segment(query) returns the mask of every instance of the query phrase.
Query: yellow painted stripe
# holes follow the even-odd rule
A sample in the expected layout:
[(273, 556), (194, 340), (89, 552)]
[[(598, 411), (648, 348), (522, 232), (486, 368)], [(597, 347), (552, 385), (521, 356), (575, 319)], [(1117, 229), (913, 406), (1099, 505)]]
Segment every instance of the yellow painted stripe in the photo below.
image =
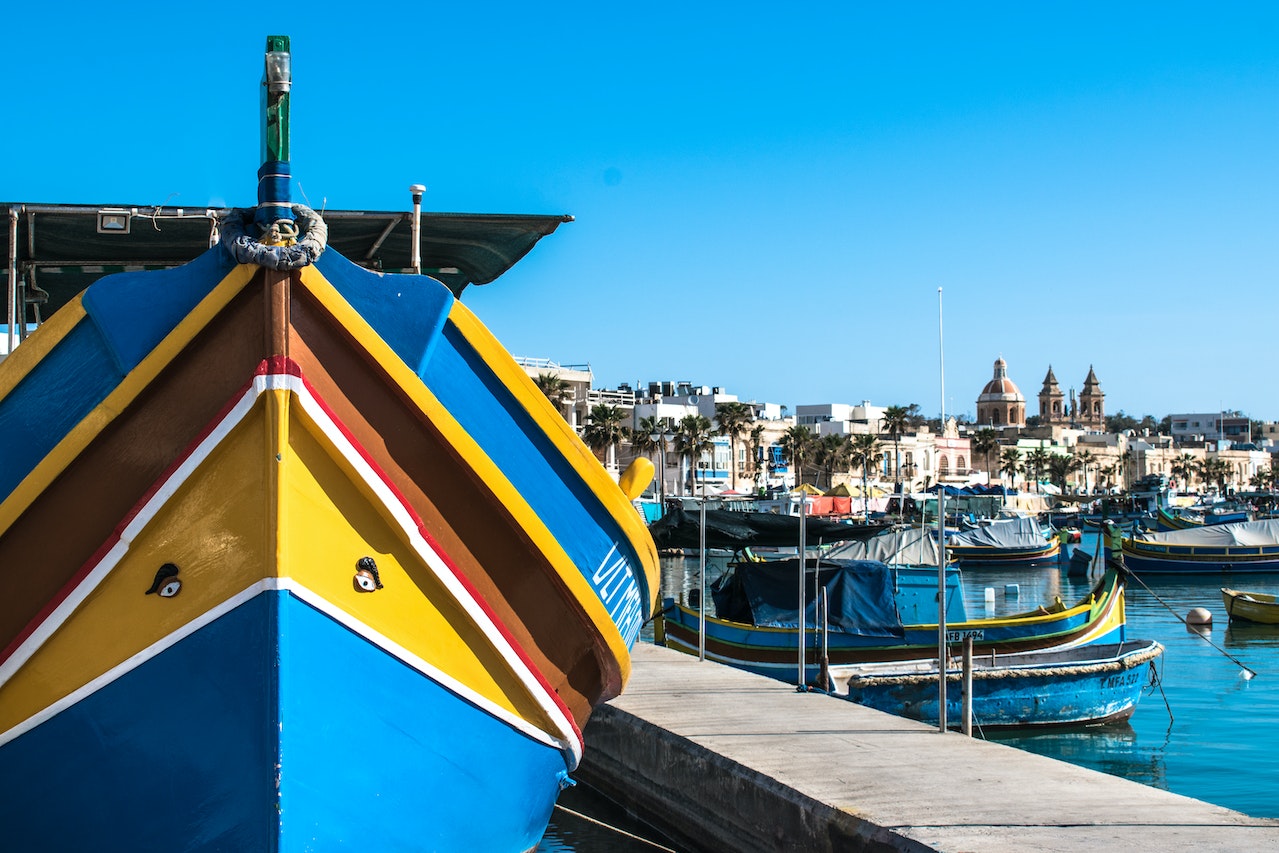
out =
[[(418, 554), (388, 512), (351, 473), (341, 455), (291, 401), (289, 392), (278, 389), (264, 392), (241, 420), (138, 531), (120, 560), (72, 613), (0, 688), (0, 732), (5, 732), (205, 615), (263, 579), (290, 578), (492, 704), (548, 732), (557, 728), (504, 656)], [(182, 589), (173, 599), (144, 594), (165, 562), (178, 566)], [(358, 592), (354, 582), (357, 560), (374, 556), (384, 588), (376, 593)]]
[(13, 390), (58, 343), (67, 336), (86, 315), (82, 302), (82, 294), (78, 294), (37, 328), (28, 338), (0, 363), (0, 400), (6, 398)]
[(570, 593), (580, 604), (588, 617), (600, 632), (618, 665), (624, 682), (629, 677), (630, 663), (629, 650), (617, 627), (595, 592), (549, 530), (507, 478), (420, 379), (314, 267), (301, 269), (301, 280), (320, 302), (374, 359), (414, 405), (418, 407), (495, 497), (495, 506), (504, 507), (530, 539), (535, 547), (542, 552)]
[(655, 545), (647, 528), (633, 506), (581, 439), (535, 384), (468, 307), (457, 300), (448, 318), (573, 467), (614, 519), (637, 553), (650, 595), (649, 612), (655, 611), (660, 585), (660, 567)]
[(103, 401), (69, 432), (0, 504), (0, 531), (7, 530), (13, 523), (65, 468), (82, 452), (84, 448), (138, 396), (209, 321), (243, 288), (256, 272), (259, 267), (241, 264), (231, 271), (120, 383)]

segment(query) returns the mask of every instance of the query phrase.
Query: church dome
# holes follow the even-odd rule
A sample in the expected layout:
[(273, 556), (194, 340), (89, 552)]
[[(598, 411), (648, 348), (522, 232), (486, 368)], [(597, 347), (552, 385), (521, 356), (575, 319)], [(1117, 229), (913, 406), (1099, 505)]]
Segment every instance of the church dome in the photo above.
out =
[(977, 422), (995, 427), (1015, 426), (1020, 427), (1025, 425), (1025, 398), (1016, 384), (1008, 378), (1006, 362), (1000, 357), (994, 363), (993, 377), (985, 386), (977, 400)]
[(1011, 402), (1024, 401), (1024, 397), (1018, 387), (1007, 375), (1007, 364), (1001, 357), (994, 362), (994, 374), (992, 379), (987, 383), (978, 399), (979, 402)]

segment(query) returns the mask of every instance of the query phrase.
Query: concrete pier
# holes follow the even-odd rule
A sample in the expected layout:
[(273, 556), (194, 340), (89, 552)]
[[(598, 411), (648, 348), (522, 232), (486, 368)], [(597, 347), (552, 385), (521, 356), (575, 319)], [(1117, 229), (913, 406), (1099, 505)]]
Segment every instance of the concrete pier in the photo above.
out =
[[(644, 643), (634, 649), (634, 672), (624, 695), (597, 710), (586, 730), (586, 757), (576, 776), (621, 803), (650, 818), (684, 849), (700, 851), (932, 851), (997, 853), (1107, 851), (1250, 851), (1279, 849), (1279, 820), (1260, 819), (1087, 769), (874, 711), (822, 694), (796, 692), (795, 687)], [(1147, 705), (1137, 713), (1164, 713)]]

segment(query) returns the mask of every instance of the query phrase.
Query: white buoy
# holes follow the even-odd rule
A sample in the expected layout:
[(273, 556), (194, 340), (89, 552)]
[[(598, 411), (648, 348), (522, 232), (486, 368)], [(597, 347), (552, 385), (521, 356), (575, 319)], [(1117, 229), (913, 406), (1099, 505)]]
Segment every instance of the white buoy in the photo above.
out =
[(1015, 583), (1010, 583), (1005, 585), (1004, 593), (1006, 597), (1019, 597), (1019, 584)]
[(993, 605), (995, 601), (995, 592), (994, 588), (989, 587), (985, 589), (985, 602), (989, 605)]
[(1198, 626), (1211, 626), (1212, 622), (1212, 613), (1206, 608), (1197, 607), (1190, 610), (1186, 618), (1187, 625)]

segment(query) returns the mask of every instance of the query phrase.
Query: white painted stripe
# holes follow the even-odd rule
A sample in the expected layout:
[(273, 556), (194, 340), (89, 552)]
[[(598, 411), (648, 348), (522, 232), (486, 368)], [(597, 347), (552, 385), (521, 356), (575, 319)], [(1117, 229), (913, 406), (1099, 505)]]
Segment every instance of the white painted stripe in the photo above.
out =
[[(414, 550), (466, 612), (555, 725), (557, 734), (545, 733), (545, 740), (563, 750), (571, 771), (580, 762), (583, 745), (566, 714), (447, 565), (423, 537), (409, 511), (354, 447), (306, 388), (300, 377), (284, 374), (258, 374), (248, 390), (204, 440), (179, 465), (124, 529), (120, 539), (0, 668), (1, 688), (59, 628), (126, 555), (130, 544), (235, 427), (249, 415), (261, 394), (273, 390), (290, 390), (300, 401), (303, 409), (384, 504)], [(433, 667), (347, 615), (342, 623), (434, 679)], [(507, 716), (517, 719), (455, 681), (459, 695), (474, 694), (468, 700), (500, 711)], [(516, 729), (542, 731), (520, 718)], [(103, 676), (70, 695), (79, 696), (107, 675)], [(169, 641), (171, 635), (150, 648)], [(197, 619), (188, 625), (206, 624)], [(330, 605), (323, 611), (338, 610)]]
[(410, 666), (467, 702), (532, 739), (566, 754), (572, 754), (571, 745), (552, 736), (487, 699), (333, 605), (322, 597), (292, 580), (271, 578), (260, 581), (212, 608), (190, 622), (7, 731), (0, 733), (0, 746), (35, 728), (171, 648), (180, 642), (259, 595), (271, 591), (287, 591), (359, 636)]
[(523, 685), (536, 700), (543, 711), (558, 727), (560, 738), (576, 746), (574, 766), (580, 758), (580, 741), (560, 705), (550, 696), (542, 683), (530, 669), (467, 589), (457, 578), (451, 569), (425, 539), (413, 518), (401, 501), (350, 442), (309, 393), (299, 378), (289, 377), (296, 380), (295, 392), (305, 411), (355, 470), (393, 516), (412, 547), (450, 593), (464, 608), (492, 645), (519, 677)]

